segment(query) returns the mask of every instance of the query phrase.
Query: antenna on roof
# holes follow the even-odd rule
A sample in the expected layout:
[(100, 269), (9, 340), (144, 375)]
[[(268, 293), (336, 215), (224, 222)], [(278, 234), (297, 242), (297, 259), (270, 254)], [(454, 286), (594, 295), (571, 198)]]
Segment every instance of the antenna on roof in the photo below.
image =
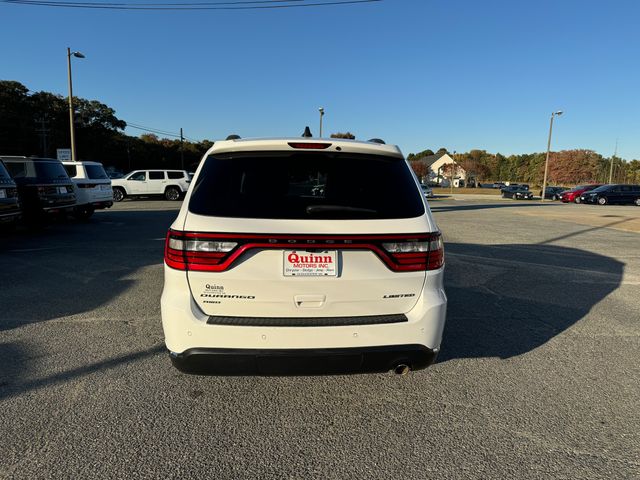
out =
[(231, 134), (226, 137), (226, 140), (234, 140), (241, 139), (241, 137), (239, 135), (235, 134)]
[(377, 138), (371, 138), (373, 139), (368, 140), (368, 142), (381, 144), (385, 144), (384, 140)]
[(302, 137), (308, 138), (312, 137), (312, 134), (309, 127), (307, 126), (306, 126), (303, 135), (302, 133)]

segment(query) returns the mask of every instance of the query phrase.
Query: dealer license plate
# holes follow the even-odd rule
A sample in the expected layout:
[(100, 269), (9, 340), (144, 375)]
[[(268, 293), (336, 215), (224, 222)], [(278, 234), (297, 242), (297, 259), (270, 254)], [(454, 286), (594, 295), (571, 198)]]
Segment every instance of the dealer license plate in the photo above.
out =
[(283, 270), (284, 276), (337, 276), (337, 251), (333, 251), (311, 252), (295, 250), (284, 251), (283, 258), (284, 265)]
[(0, 198), (5, 198), (7, 197), (5, 189), (0, 189)]
[(62, 194), (66, 194), (67, 192), (67, 188), (65, 187), (58, 187), (58, 193)]

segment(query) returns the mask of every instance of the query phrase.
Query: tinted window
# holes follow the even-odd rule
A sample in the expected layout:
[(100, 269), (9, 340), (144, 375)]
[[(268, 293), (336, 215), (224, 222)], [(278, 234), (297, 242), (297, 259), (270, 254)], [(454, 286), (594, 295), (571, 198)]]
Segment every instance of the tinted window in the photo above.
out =
[(6, 179), (10, 177), (8, 172), (5, 168), (3, 163), (1, 161), (0, 163), (0, 179)]
[(613, 187), (609, 185), (605, 185), (601, 186), (590, 191), (596, 193), (607, 191), (609, 191), (613, 189)]
[(87, 175), (89, 179), (108, 179), (108, 176), (101, 165), (84, 165)]
[(69, 177), (75, 177), (77, 174), (77, 169), (75, 165), (63, 165), (65, 170), (67, 173)]
[(50, 161), (52, 162), (45, 162), (29, 160), (14, 162), (5, 162), (7, 169), (14, 178), (35, 178), (51, 180), (52, 179), (68, 179), (68, 176), (63, 166), (60, 162)]
[(128, 180), (143, 181), (147, 180), (146, 179), (146, 173), (144, 172), (134, 172), (128, 179)]
[(403, 159), (368, 155), (324, 153), (252, 152), (239, 154), (221, 154), (208, 157), (196, 181), (189, 206), (191, 212), (202, 215), (249, 218), (314, 219), (382, 219), (415, 217), (424, 214), (424, 209), (421, 192), (417, 189), (412, 175)]
[(624, 192), (628, 192), (632, 191), (632, 187), (629, 185), (623, 185), (619, 187), (620, 191)]
[(150, 171), (149, 174), (149, 179), (152, 180), (161, 180), (165, 179), (164, 172)]
[(180, 179), (184, 177), (184, 173), (182, 172), (168, 171), (170, 172), (167, 172), (169, 180), (170, 179)]

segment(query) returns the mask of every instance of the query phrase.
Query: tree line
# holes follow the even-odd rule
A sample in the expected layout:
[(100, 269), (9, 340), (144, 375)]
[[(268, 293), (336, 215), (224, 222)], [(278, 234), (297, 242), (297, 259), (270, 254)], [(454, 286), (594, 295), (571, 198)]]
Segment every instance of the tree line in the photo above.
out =
[[(640, 184), (640, 160), (627, 161), (619, 157), (605, 157), (595, 151), (583, 149), (574, 149), (550, 153), (547, 181), (549, 185), (569, 186), (584, 183), (608, 183), (612, 164), (613, 168), (612, 183), (631, 183)], [(490, 153), (484, 150), (472, 150), (468, 152), (450, 154), (457, 164), (466, 171), (467, 175), (476, 178), (479, 183), (490, 183), (498, 181), (523, 182), (533, 185), (542, 185), (546, 156), (546, 152), (505, 156), (499, 153)], [(428, 166), (423, 158), (434, 154), (433, 150), (425, 150), (416, 154), (410, 153), (407, 158), (419, 178), (428, 175)], [(448, 153), (445, 148), (441, 148), (436, 153)]]
[[(81, 160), (99, 161), (105, 165), (125, 172), (141, 168), (181, 168), (183, 157), (185, 169), (193, 169), (213, 142), (206, 140), (195, 142), (185, 140), (161, 138), (154, 134), (144, 134), (139, 137), (127, 135), (123, 132), (128, 123), (116, 116), (115, 110), (97, 100), (88, 100), (73, 96), (77, 157)], [(16, 155), (56, 157), (56, 148), (70, 148), (68, 97), (43, 91), (31, 93), (26, 86), (16, 81), (0, 80), (0, 155)]]
[[(74, 97), (76, 144), (79, 159), (98, 161), (123, 172), (141, 168), (181, 168), (184, 157), (184, 168), (194, 169), (201, 157), (214, 143), (208, 139), (196, 142), (186, 140), (161, 138), (151, 132), (135, 137), (122, 132), (128, 123), (117, 117), (114, 109), (98, 101)], [(0, 155), (18, 155), (55, 157), (57, 148), (70, 148), (68, 98), (46, 91), (32, 92), (20, 82), (0, 80)], [(578, 149), (550, 153), (548, 184), (567, 185), (591, 182), (608, 183), (610, 167), (613, 162), (613, 181), (620, 183), (640, 183), (640, 160), (626, 161), (618, 157), (606, 158), (594, 151)], [(482, 150), (472, 150), (468, 152), (451, 154), (459, 166), (480, 182), (509, 181), (526, 182), (533, 185), (541, 185), (544, 173), (545, 153), (533, 153), (507, 156)], [(435, 151), (429, 149), (409, 154), (407, 158), (419, 177), (427, 176), (429, 170), (423, 158), (431, 155), (449, 152), (443, 147)], [(331, 134), (333, 138), (356, 138), (351, 132)]]

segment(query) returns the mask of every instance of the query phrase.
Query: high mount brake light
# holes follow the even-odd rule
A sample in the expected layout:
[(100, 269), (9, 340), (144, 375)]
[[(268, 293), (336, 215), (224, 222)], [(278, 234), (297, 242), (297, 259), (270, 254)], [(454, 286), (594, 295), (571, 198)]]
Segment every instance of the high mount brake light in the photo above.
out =
[(288, 145), (293, 148), (300, 149), (312, 149), (319, 150), (328, 148), (333, 144), (329, 143), (324, 143), (302, 142), (288, 142)]
[(165, 262), (169, 267), (180, 270), (205, 271), (224, 271), (232, 267), (235, 261), (246, 251), (256, 249), (260, 250), (271, 249), (282, 250), (286, 249), (315, 250), (322, 249), (355, 250), (369, 250), (378, 256), (390, 270), (400, 272), (433, 270), (441, 268), (444, 263), (444, 250), (440, 233), (397, 235), (315, 235), (245, 234), (184, 232), (168, 231), (165, 247)]

